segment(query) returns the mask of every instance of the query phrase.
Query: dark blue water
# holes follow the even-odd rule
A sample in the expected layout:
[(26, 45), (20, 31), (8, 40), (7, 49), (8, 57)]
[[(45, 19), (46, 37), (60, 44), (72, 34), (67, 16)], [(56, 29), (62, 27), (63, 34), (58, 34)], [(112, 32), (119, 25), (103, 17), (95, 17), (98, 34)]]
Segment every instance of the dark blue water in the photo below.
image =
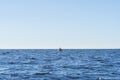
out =
[(53, 50), (46, 49), (42, 50), (43, 49), (39, 50), (0, 50), (0, 80), (95, 80), (99, 77), (103, 78), (105, 80), (120, 80), (120, 51), (119, 49), (105, 50), (84, 50), (80, 49), (73, 50), (75, 49), (69, 50), (64, 50), (61, 52), (60, 52), (57, 50), (53, 49)]

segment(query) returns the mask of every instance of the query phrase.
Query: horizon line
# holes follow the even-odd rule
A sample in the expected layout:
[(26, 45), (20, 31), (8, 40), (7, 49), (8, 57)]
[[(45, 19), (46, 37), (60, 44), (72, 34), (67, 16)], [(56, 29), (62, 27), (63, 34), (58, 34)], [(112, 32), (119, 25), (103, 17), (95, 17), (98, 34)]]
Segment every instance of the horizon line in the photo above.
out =
[[(58, 48), (0, 48), (0, 50), (9, 49), (9, 50), (12, 49), (19, 49), (17, 50), (22, 49), (60, 49)], [(60, 48), (65, 49), (120, 49), (120, 48), (64, 48), (60, 47)]]

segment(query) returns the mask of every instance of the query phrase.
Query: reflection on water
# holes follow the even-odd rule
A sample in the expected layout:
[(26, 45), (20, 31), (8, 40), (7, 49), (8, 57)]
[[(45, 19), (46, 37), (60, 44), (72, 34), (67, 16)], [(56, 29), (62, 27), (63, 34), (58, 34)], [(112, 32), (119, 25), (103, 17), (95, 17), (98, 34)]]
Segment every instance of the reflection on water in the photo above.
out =
[(119, 49), (107, 50), (100, 50), (94, 49), (96, 50), (92, 50), (72, 49), (60, 51), (53, 49), (52, 50), (48, 49), (44, 50), (40, 49), (41, 50), (0, 50), (0, 80), (104, 80), (120, 80), (120, 51)]

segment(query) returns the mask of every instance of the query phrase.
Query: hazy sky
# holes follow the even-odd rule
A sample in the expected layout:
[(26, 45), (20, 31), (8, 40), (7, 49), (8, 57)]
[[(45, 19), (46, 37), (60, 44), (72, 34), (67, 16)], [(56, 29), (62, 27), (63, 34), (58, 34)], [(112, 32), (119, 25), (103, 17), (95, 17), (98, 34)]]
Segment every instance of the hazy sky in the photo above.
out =
[(120, 48), (120, 0), (0, 0), (0, 48), (57, 48), (61, 46), (61, 47), (66, 48)]

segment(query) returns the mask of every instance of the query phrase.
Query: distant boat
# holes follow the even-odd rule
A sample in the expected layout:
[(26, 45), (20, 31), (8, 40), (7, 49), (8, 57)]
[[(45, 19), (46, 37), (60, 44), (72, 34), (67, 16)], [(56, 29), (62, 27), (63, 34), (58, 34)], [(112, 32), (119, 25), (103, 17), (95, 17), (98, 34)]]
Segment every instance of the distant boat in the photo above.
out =
[(62, 48), (59, 48), (60, 53), (62, 50)]

